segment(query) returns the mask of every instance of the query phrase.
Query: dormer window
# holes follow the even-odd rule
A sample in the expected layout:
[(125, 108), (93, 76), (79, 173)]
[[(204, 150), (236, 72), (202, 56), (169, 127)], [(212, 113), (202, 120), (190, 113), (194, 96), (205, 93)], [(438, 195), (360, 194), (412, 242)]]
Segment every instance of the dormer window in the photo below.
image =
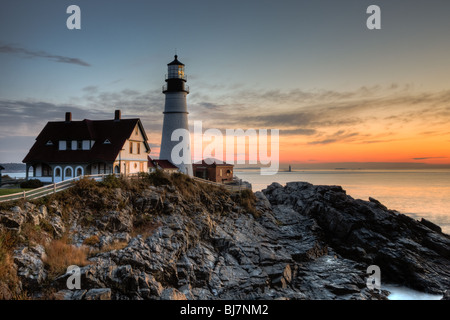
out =
[(110, 140), (108, 139), (107, 139), (102, 143), (105, 144), (111, 144)]
[(50, 139), (48, 142), (47, 140), (46, 146), (53, 146), (53, 143)]

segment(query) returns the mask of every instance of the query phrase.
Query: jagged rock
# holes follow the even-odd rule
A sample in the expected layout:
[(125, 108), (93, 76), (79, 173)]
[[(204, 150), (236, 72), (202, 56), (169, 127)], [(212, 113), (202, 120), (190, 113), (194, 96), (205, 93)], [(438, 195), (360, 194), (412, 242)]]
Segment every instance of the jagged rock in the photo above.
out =
[(105, 228), (110, 231), (113, 232), (130, 232), (132, 228), (132, 215), (126, 212), (120, 211), (111, 211), (102, 216), (102, 220), (105, 224)]
[(450, 300), (450, 290), (446, 290), (441, 300)]
[(53, 298), (56, 300), (81, 300), (85, 297), (87, 290), (82, 290), (84, 289), (78, 290), (71, 290), (65, 289), (57, 292), (53, 294)]
[(60, 216), (56, 215), (51, 218), (50, 219), (49, 221), (53, 229), (53, 232), (56, 237), (59, 238), (62, 236), (65, 231), (65, 227), (63, 222)]
[(5, 228), (19, 232), (20, 232), (22, 224), (26, 221), (25, 213), (23, 211), (20, 207), (16, 206), (5, 212), (0, 212), (0, 224), (2, 224)]
[(47, 208), (46, 206), (42, 205), (37, 209), (36, 210), (36, 206), (30, 203), (26, 203), (25, 206), (28, 215), (28, 219), (26, 219), (35, 225), (39, 225), (41, 221), (45, 221), (47, 217), (48, 213)]
[(109, 288), (99, 288), (95, 289), (91, 289), (85, 293), (84, 298), (86, 300), (111, 300), (111, 289)]
[(161, 295), (161, 300), (187, 300), (186, 296), (175, 288), (166, 288)]
[(24, 289), (32, 291), (38, 289), (47, 278), (47, 273), (44, 267), (43, 261), (46, 257), (45, 250), (41, 245), (38, 245), (34, 247), (23, 247), (20, 249), (14, 251), (14, 256), (13, 258), (18, 270), (17, 273), (21, 280), (23, 285)]

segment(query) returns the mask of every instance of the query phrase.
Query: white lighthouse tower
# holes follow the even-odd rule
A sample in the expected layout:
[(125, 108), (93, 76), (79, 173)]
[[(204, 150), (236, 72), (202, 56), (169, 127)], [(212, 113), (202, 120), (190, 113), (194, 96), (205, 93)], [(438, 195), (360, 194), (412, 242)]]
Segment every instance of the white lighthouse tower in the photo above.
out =
[(190, 88), (186, 85), (186, 76), (184, 72), (184, 64), (178, 61), (176, 54), (175, 59), (168, 64), (168, 73), (165, 78), (166, 83), (163, 87), (163, 92), (165, 96), (164, 120), (163, 125), (160, 155), (159, 159), (164, 160), (168, 160), (175, 164), (182, 172), (192, 176), (193, 172), (191, 160), (190, 141), (183, 141), (187, 147), (180, 152), (186, 152), (186, 154), (180, 155), (185, 160), (180, 163), (172, 158), (172, 149), (181, 142), (172, 140), (172, 133), (177, 129), (184, 129), (189, 133), (188, 122), (188, 115), (186, 98)]

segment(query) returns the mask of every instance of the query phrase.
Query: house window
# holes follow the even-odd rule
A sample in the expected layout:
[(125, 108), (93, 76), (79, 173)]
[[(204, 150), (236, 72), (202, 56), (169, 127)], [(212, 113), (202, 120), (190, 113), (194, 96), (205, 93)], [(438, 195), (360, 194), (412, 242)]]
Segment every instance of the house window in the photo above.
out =
[(61, 169), (60, 168), (56, 168), (55, 171), (55, 177), (60, 177), (61, 175)]
[(138, 126), (136, 126), (135, 133), (135, 135), (138, 135)]
[(221, 168), (220, 170), (220, 176), (222, 176), (223, 175), (222, 170)]
[(129, 144), (129, 153), (132, 154), (133, 152), (133, 142), (130, 141)]
[(77, 150), (82, 150), (83, 148), (83, 141), (82, 140), (78, 140), (77, 143)]
[(48, 141), (47, 141), (46, 145), (48, 146), (52, 146), (53, 144), (54, 143), (50, 140)]
[(49, 166), (45, 164), (43, 164), (42, 167), (42, 176), (46, 176), (47, 177), (52, 175), (52, 168)]
[(67, 167), (65, 170), (64, 175), (65, 180), (67, 178), (72, 178), (72, 172), (73, 172), (71, 167)]
[(72, 150), (72, 144), (70, 140), (67, 140), (66, 143), (66, 150)]
[(137, 154), (140, 154), (140, 144), (138, 141), (137, 146)]

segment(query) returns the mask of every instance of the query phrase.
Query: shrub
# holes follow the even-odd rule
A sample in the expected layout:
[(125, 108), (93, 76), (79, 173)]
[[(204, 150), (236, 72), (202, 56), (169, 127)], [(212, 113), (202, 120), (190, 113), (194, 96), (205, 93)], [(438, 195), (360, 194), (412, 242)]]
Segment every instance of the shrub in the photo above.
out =
[(88, 178), (85, 177), (75, 182), (75, 186), (69, 190), (79, 196), (86, 196), (88, 197), (93, 194), (99, 192), (99, 188), (98, 184), (95, 180)]
[(40, 180), (36, 179), (32, 179), (25, 181), (20, 184), (20, 187), (23, 188), (38, 188), (43, 186), (43, 184)]
[(111, 175), (107, 175), (101, 183), (100, 181), (100, 185), (104, 186), (108, 188), (117, 188), (121, 187), (121, 179), (112, 174)]
[(155, 170), (155, 171), (149, 174), (142, 174), (140, 175), (141, 179), (142, 179), (147, 182), (154, 186), (171, 185), (171, 181), (169, 179), (168, 175), (161, 170)]

